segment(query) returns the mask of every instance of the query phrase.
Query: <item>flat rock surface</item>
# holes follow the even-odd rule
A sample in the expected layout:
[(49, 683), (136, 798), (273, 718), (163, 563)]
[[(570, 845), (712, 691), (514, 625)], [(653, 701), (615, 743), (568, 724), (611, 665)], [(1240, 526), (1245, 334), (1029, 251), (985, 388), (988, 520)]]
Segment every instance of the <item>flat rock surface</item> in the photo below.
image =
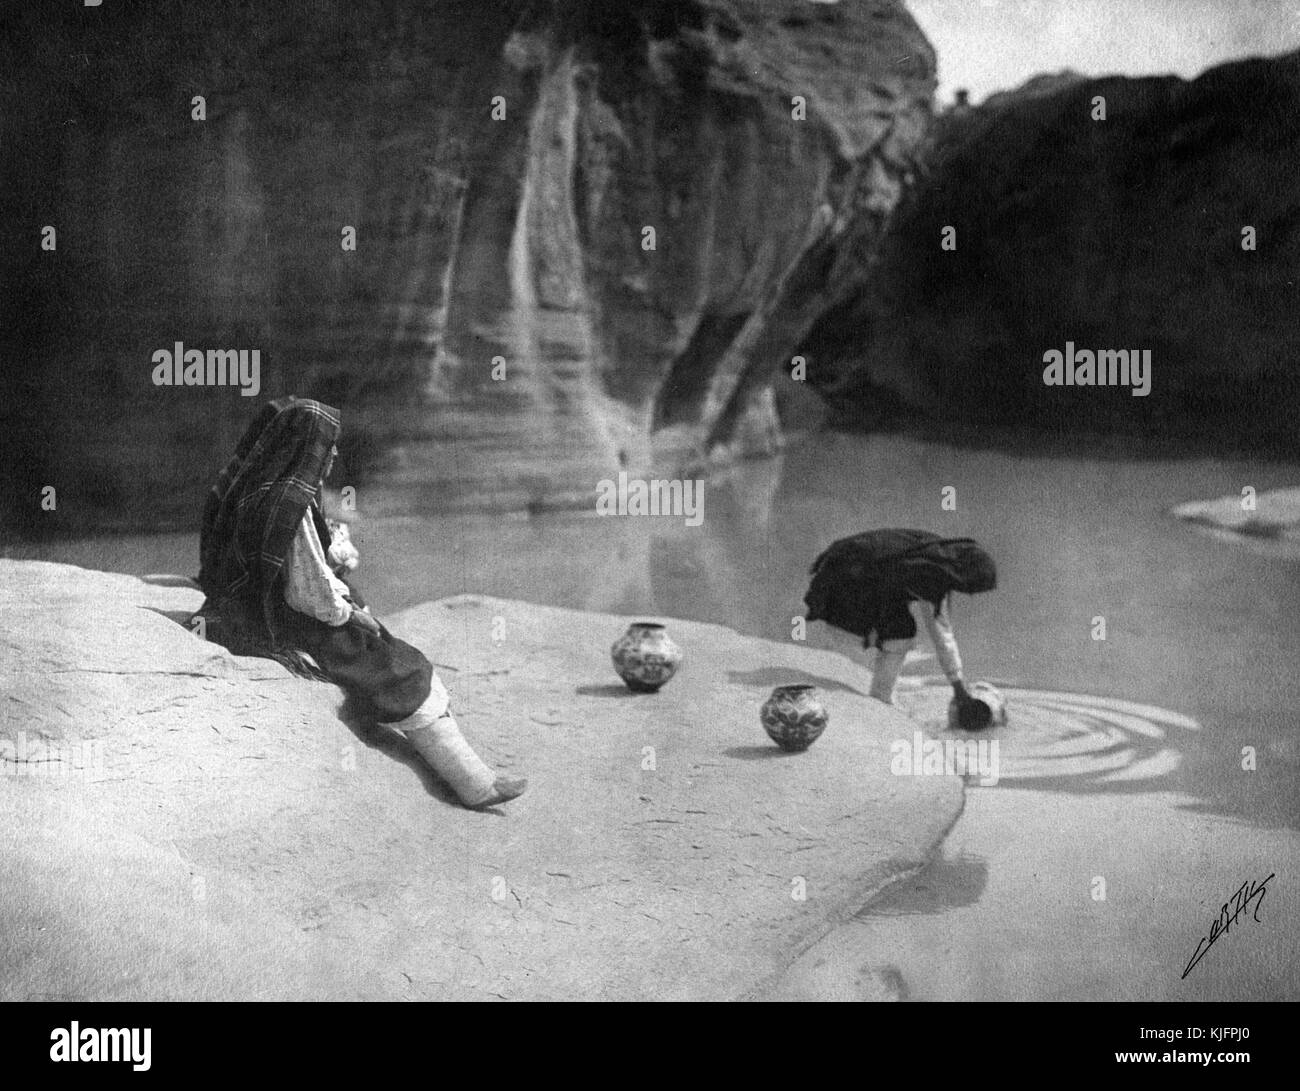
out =
[(1240, 494), (1184, 503), (1173, 508), (1172, 514), (1225, 541), (1244, 546), (1264, 555), (1300, 558), (1300, 488), (1289, 487), (1260, 492), (1252, 497)]
[[(743, 637), (723, 627), (670, 620), (669, 631), (686, 652), (682, 671), (659, 695), (632, 696), (613, 675), (607, 649), (631, 619), (466, 595), (420, 606), (384, 620), (394, 632), (425, 650), (449, 688), (464, 732), (489, 761), (532, 782), (524, 798), (482, 814), (458, 808), (397, 732), (353, 719), (337, 687), (294, 678), (273, 662), (235, 657), (178, 625), (201, 601), (197, 590), (43, 562), (0, 562), (0, 769), (4, 867), (0, 871), (0, 999), (352, 999), (731, 998), (752, 994), (897, 874), (921, 865), (961, 810), (959, 778), (891, 776), (890, 742), (910, 738), (914, 723), (865, 697), (866, 671), (834, 653)], [(806, 754), (783, 755), (762, 734), (757, 709), (776, 683), (817, 683), (832, 722)]]

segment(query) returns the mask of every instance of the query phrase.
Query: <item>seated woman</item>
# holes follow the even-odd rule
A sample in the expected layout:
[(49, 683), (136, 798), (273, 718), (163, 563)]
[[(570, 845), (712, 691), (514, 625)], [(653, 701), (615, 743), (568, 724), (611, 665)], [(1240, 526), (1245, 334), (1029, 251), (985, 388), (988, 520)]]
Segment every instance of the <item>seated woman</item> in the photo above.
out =
[(932, 640), (940, 664), (954, 692), (959, 725), (971, 731), (990, 725), (992, 713), (988, 705), (971, 696), (965, 685), (961, 660), (953, 630), (943, 611), (944, 602), (953, 591), (975, 594), (996, 587), (996, 571), (992, 558), (971, 538), (946, 539), (922, 530), (882, 529), (835, 541), (814, 561), (810, 586), (805, 596), (808, 621), (819, 620), (864, 638), (865, 646), (878, 649), (869, 695), (892, 705), (895, 688), (907, 655), (915, 645), (919, 620)]
[(499, 776), (473, 752), (449, 710), (449, 696), (426, 658), (414, 647), (392, 636), (335, 572), (355, 568), (355, 551), (344, 534), (332, 534), (320, 508), (320, 494), (337, 452), (340, 423), (337, 411), (316, 401), (287, 397), (264, 405), (208, 496), (201, 529), (199, 583), (207, 598), (200, 610), (208, 636), (237, 654), (273, 657), (298, 674), (335, 681), (370, 715), (403, 731), (416, 750), (467, 807), (481, 809), (516, 798), (528, 782)]

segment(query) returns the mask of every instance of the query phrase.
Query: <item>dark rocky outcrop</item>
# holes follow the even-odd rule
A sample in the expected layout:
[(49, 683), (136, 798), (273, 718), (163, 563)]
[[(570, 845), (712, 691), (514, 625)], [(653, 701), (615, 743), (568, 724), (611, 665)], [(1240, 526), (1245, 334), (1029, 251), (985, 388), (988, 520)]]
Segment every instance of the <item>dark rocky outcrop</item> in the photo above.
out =
[[(815, 318), (861, 284), (884, 219), (896, 203), (929, 119), (935, 55), (898, 0), (586, 0), (582, 2), (337, 0), (205, 5), (117, 0), (99, 7), (29, 5), (6, 12), (0, 68), (4, 278), (6, 501), (11, 525), (192, 524), (206, 486), (256, 404), (228, 389), (154, 387), (151, 354), (181, 340), (188, 348), (260, 348), (262, 397), (293, 391), (342, 405), (349, 425), (342, 468), (356, 480), (383, 459), (388, 480), (409, 482), (426, 504), (507, 506), (585, 500), (621, 467), (669, 470), (769, 448), (780, 440), (772, 381)], [(38, 511), (43, 485), (58, 489), (57, 511)], [(56, 252), (38, 247), (45, 224), (58, 228)], [(357, 228), (357, 251), (341, 250), (343, 227)], [(192, 120), (192, 96), (205, 96), (207, 120)], [(793, 96), (806, 98), (807, 120), (792, 119)], [(656, 230), (655, 251), (642, 250), (643, 227)], [(505, 120), (490, 117), (496, 95), (504, 96)], [(493, 380), (495, 356), (505, 359), (505, 381)]]
[[(1294, 424), (1300, 405), (1300, 340), (1296, 333), (1300, 245), (1300, 54), (1224, 64), (1189, 82), (1174, 78), (1084, 80), (1074, 73), (1035, 78), (1018, 91), (992, 96), (983, 106), (938, 119), (921, 178), (892, 219), (875, 273), (851, 302), (824, 315), (804, 343), (813, 379), (845, 420), (859, 424), (921, 413), (976, 430), (1000, 426), (1100, 432), (1295, 454), (1300, 449)], [(1046, 387), (1042, 354), (1069, 341), (1082, 348), (1150, 348), (1154, 383), (1147, 398), (1112, 389)], [(956, 227), (957, 251), (939, 248), (944, 226)], [(1244, 226), (1256, 229), (1257, 251), (1242, 250)], [(1090, 118), (1095, 95), (1106, 98), (1106, 120)]]

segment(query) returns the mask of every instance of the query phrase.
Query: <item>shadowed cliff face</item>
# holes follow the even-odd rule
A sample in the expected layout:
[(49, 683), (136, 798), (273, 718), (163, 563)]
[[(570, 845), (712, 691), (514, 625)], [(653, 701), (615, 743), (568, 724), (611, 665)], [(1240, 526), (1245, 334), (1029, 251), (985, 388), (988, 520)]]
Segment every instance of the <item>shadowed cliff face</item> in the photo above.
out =
[[(203, 492), (262, 398), (293, 391), (342, 407), (344, 484), (378, 471), (430, 508), (591, 502), (598, 482), (620, 470), (667, 473), (774, 447), (780, 438), (773, 384), (815, 318), (860, 288), (884, 221), (896, 203), (929, 119), (935, 56), (901, 4), (886, 0), (817, 4), (796, 0), (597, 0), (574, 4), (349, 2), (193, 5), (119, 2), (96, 8), (7, 12), (3, 138), (4, 356), (10, 392), (4, 412), (6, 505), (13, 523), (43, 528), (194, 522)], [(260, 393), (243, 398), (236, 387), (155, 386), (153, 353), (184, 348), (260, 350)], [(57, 510), (40, 511), (41, 487), (57, 488)], [(57, 250), (40, 249), (43, 226), (57, 228)], [(806, 121), (792, 118), (792, 97), (806, 100)], [(193, 95), (205, 96), (206, 120), (194, 120)], [(356, 228), (356, 250), (341, 248), (344, 228)]]
[[(1294, 177), (1300, 150), (1300, 54), (1223, 65), (1188, 83), (1176, 78), (1084, 80), (1073, 74), (1038, 78), (965, 114), (946, 114), (936, 125), (923, 172), (890, 224), (875, 275), (852, 301), (823, 315), (804, 342), (812, 379), (846, 419), (868, 424), (882, 417), (920, 413), (973, 429), (1002, 426), (1159, 437), (1177, 443), (1295, 455), (1300, 392), (1295, 315), (1300, 257), (1300, 189)], [(1136, 398), (1127, 389), (1045, 386), (1044, 353), (1069, 341), (1081, 348), (1151, 350), (1152, 391)], [(946, 226), (956, 228), (956, 251), (940, 249)], [(1106, 120), (1091, 119), (1095, 96), (1106, 99)], [(1243, 250), (1243, 227), (1254, 227), (1256, 250)]]

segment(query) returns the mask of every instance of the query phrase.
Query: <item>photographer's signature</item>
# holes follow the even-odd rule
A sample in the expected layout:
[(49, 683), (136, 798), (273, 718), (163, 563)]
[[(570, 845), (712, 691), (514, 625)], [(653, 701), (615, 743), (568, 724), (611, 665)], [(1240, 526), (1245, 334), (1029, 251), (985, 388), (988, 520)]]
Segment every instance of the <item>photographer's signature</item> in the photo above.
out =
[(1271, 872), (1268, 877), (1259, 882), (1251, 881), (1245, 882), (1241, 886), (1222, 907), (1207, 936), (1202, 937), (1182, 975), (1184, 979), (1210, 949), (1220, 936), (1227, 932), (1235, 920), (1255, 902), (1253, 916), (1254, 921), (1259, 922), (1258, 912), (1266, 892), (1267, 883), (1276, 875)]

